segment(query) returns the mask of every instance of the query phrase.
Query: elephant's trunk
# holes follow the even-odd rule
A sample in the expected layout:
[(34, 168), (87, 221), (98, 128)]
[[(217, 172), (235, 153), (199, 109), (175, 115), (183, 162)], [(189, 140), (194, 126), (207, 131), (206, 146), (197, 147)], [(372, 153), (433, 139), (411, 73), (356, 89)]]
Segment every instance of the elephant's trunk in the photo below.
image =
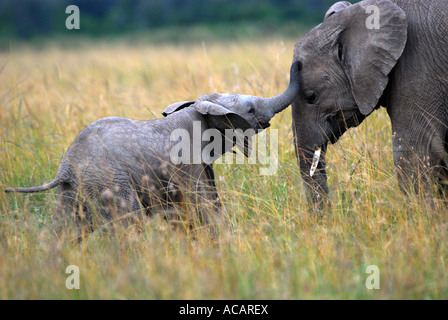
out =
[(300, 73), (302, 65), (300, 61), (297, 61), (292, 64), (290, 72), (290, 82), (288, 88), (281, 94), (277, 96), (269, 98), (265, 98), (262, 103), (266, 106), (267, 109), (272, 111), (272, 116), (282, 111), (288, 107), (296, 98), (299, 93), (300, 87)]
[[(317, 211), (323, 211), (327, 202), (328, 187), (326, 169), (326, 153), (328, 142), (324, 139), (318, 137), (322, 136), (318, 132), (314, 132), (308, 128), (304, 126), (302, 121), (293, 121), (293, 131), (296, 154), (302, 177), (305, 185), (310, 206), (312, 207)], [(300, 119), (300, 109), (295, 105), (293, 105), (293, 117), (295, 120)]]
[(326, 203), (326, 197), (328, 193), (328, 189), (325, 158), (326, 146), (322, 147), (323, 148), (317, 147), (314, 152), (313, 149), (297, 147), (298, 153), (299, 164), (302, 177), (306, 186), (309, 203), (315, 210), (319, 211), (323, 210)]

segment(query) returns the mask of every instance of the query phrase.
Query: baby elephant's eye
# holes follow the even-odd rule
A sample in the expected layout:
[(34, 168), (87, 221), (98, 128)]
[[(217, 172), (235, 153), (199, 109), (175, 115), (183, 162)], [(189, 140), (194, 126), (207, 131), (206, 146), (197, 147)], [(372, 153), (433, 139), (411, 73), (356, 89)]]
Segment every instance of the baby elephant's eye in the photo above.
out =
[(305, 98), (307, 103), (310, 104), (315, 104), (317, 100), (317, 96), (315, 92), (311, 90), (309, 90), (305, 92)]
[(255, 114), (255, 107), (254, 106), (250, 106), (250, 108), (248, 112), (251, 114)]

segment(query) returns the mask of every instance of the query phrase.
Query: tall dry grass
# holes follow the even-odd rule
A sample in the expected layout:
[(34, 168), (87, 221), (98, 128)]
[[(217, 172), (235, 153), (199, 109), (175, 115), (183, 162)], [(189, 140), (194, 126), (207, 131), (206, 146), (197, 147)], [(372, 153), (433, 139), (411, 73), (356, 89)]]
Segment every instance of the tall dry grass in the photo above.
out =
[[(448, 298), (447, 241), (448, 232), (446, 209), (437, 202), (430, 205), (416, 197), (406, 198), (398, 190), (393, 166), (390, 122), (384, 110), (377, 111), (358, 128), (349, 131), (339, 143), (330, 147), (328, 159), (332, 207), (321, 220), (308, 213), (301, 177), (295, 159), (291, 127), (290, 109), (274, 118), (272, 128), (279, 130), (279, 170), (275, 176), (260, 176), (255, 165), (221, 165), (216, 167), (218, 188), (233, 230), (217, 248), (205, 236), (192, 241), (185, 232), (173, 230), (159, 219), (150, 220), (140, 234), (127, 229), (111, 234), (95, 233), (81, 246), (58, 240), (52, 233), (52, 211), (55, 206), (55, 191), (31, 195), (6, 195), (0, 192), (0, 299), (39, 299), (106, 299), (269, 299), (360, 298), (364, 299), (419, 298)], [(79, 132), (94, 120), (108, 116), (121, 116), (136, 119), (151, 119), (160, 115), (165, 106), (177, 101), (192, 100), (203, 94), (215, 92), (233, 92), (265, 96), (276, 94), (286, 89), (294, 42), (271, 39), (257, 42), (206, 43), (201, 45), (149, 45), (99, 44), (73, 48), (51, 46), (38, 50), (22, 46), (0, 54), (0, 63), (5, 66), (0, 74), (0, 191), (9, 186), (34, 186), (54, 178), (61, 157)], [(65, 286), (67, 265), (77, 265), (81, 272), (81, 290), (69, 291)], [(367, 265), (377, 265), (381, 272), (381, 290), (366, 290)]]

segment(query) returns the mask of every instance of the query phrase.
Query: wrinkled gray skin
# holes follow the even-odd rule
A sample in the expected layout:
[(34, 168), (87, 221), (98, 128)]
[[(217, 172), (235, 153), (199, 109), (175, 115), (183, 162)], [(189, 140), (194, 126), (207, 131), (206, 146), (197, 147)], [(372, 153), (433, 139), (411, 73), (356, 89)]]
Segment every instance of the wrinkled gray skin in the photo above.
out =
[[(299, 62), (291, 66), (291, 78), (288, 89), (281, 95), (267, 99), (251, 96), (232, 94), (214, 94), (201, 96), (197, 101), (182, 102), (171, 105), (163, 112), (164, 118), (148, 121), (139, 121), (121, 118), (104, 118), (93, 123), (83, 130), (72, 144), (62, 159), (57, 175), (53, 181), (43, 186), (28, 188), (7, 189), (6, 192), (20, 192), (27, 193), (44, 191), (57, 187), (58, 205), (54, 216), (55, 228), (58, 235), (70, 223), (74, 221), (79, 233), (80, 226), (87, 226), (89, 232), (99, 216), (109, 221), (116, 219), (123, 220), (133, 220), (141, 214), (150, 215), (159, 212), (167, 214), (187, 201), (195, 206), (198, 216), (191, 221), (208, 225), (212, 225), (213, 212), (219, 211), (219, 200), (215, 185), (213, 170), (211, 164), (184, 164), (174, 165), (170, 158), (170, 149), (179, 141), (171, 141), (171, 134), (176, 129), (186, 129), (193, 138), (193, 122), (200, 122), (202, 131), (211, 128), (215, 128), (221, 131), (231, 128), (246, 130), (251, 128), (256, 130), (265, 129), (274, 115), (289, 106), (296, 97), (299, 89)], [(210, 142), (202, 142), (202, 148)]]
[[(347, 2), (336, 3), (328, 11), (322, 23), (314, 28), (296, 44), (293, 61), (301, 61), (303, 65), (300, 94), (292, 105), (293, 127), (298, 163), (312, 203), (318, 211), (323, 208), (324, 199), (328, 191), (325, 158), (325, 153), (328, 143), (335, 143), (348, 128), (357, 126), (370, 114), (381, 106), (386, 107), (392, 123), (393, 137), (393, 154), (401, 189), (406, 192), (414, 188), (418, 193), (420, 184), (427, 192), (434, 181), (442, 184), (440, 190), (447, 189), (448, 164), (448, 1), (444, 0), (369, 0), (352, 5)], [(368, 5), (376, 5), (380, 10), (380, 30), (369, 30), (366, 26), (366, 20), (372, 13), (365, 13)], [(322, 155), (315, 175), (311, 177), (310, 170), (314, 151), (318, 146), (322, 148)]]

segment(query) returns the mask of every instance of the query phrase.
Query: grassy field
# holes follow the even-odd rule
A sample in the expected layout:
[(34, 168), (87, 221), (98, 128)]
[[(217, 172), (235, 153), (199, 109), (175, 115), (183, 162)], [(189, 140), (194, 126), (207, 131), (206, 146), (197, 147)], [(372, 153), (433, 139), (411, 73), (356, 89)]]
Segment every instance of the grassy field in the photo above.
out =
[[(217, 248), (206, 236), (192, 240), (182, 231), (175, 231), (159, 219), (150, 220), (140, 234), (130, 230), (119, 230), (113, 235), (96, 232), (81, 246), (58, 240), (52, 231), (52, 212), (55, 206), (55, 191), (31, 195), (3, 194), (4, 187), (38, 185), (51, 180), (55, 176), (60, 159), (79, 132), (94, 120), (108, 116), (120, 116), (142, 120), (160, 117), (164, 107), (176, 101), (193, 100), (204, 93), (231, 92), (267, 96), (279, 93), (286, 87), (294, 42), (270, 39), (259, 42), (235, 42), (182, 45), (90, 44), (79, 48), (55, 46), (35, 49), (24, 46), (0, 54), (0, 184), (0, 299), (319, 299), (407, 299), (448, 299), (448, 219), (445, 208), (437, 202), (431, 205), (416, 198), (405, 198), (398, 190), (393, 166), (390, 122), (384, 110), (377, 111), (358, 128), (348, 132), (338, 144), (330, 147), (328, 160), (332, 206), (324, 218), (318, 219), (308, 212), (301, 178), (295, 159), (292, 137), (290, 108), (277, 116), (271, 128), (279, 130), (279, 170), (275, 176), (260, 176), (256, 165), (221, 165), (216, 167), (218, 188), (233, 229)], [(72, 291), (67, 290), (65, 268), (77, 264), (81, 273), (81, 289)], [(365, 284), (368, 265), (377, 265), (381, 272), (381, 290), (367, 290)]]

